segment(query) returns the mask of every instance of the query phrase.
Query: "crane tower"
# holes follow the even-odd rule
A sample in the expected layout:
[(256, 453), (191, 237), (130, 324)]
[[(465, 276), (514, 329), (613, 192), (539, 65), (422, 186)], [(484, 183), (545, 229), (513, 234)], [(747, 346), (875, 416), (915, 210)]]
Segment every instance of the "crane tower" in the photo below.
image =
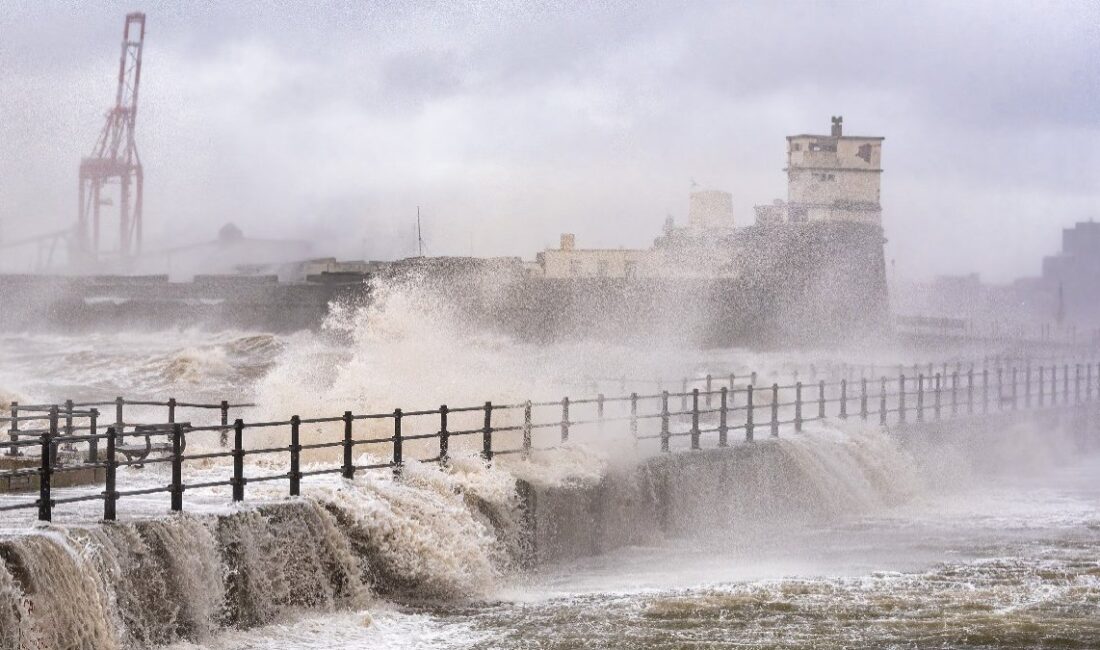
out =
[[(140, 253), (142, 236), (143, 176), (141, 161), (135, 145), (135, 122), (137, 111), (145, 21), (145, 13), (131, 13), (126, 16), (121, 51), (115, 104), (106, 114), (106, 121), (90, 156), (82, 159), (79, 171), (79, 201), (78, 246), (84, 261), (94, 263), (101, 259), (101, 253), (116, 253), (123, 261)], [(118, 248), (104, 247), (101, 238), (102, 208), (117, 205), (118, 227)], [(112, 189), (117, 184), (117, 193)]]

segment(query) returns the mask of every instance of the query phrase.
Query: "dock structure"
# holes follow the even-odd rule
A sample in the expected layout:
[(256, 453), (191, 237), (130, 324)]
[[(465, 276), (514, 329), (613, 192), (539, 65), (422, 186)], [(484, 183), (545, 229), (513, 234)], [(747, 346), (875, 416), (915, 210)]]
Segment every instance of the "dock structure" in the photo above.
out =
[[(551, 400), (403, 409), (374, 413), (344, 413), (260, 421), (245, 417), (251, 404), (115, 399), (109, 401), (27, 405), (15, 403), (0, 422), (8, 428), (7, 440), (0, 444), (0, 491), (29, 491), (25, 498), (9, 497), (0, 506), (0, 512), (35, 509), (41, 521), (51, 521), (57, 505), (101, 501), (103, 520), (113, 520), (128, 498), (164, 494), (170, 511), (182, 512), (187, 492), (228, 488), (233, 502), (246, 500), (249, 484), (286, 483), (286, 496), (299, 496), (310, 478), (331, 475), (351, 480), (360, 472), (385, 470), (399, 477), (408, 461), (447, 464), (458, 454), (476, 454), (487, 464), (512, 455), (521, 459), (571, 443), (634, 446), (642, 454), (688, 453), (798, 434), (813, 422), (857, 420), (894, 431), (951, 420), (961, 423), (999, 418), (1035, 418), (1049, 412), (1089, 415), (1100, 405), (1100, 359), (1030, 360), (987, 358), (977, 363), (911, 364), (884, 369), (855, 365), (812, 366), (789, 381), (761, 381), (757, 371), (683, 379), (673, 392), (659, 384), (656, 390), (590, 394)], [(120, 485), (120, 468), (168, 465), (169, 485)], [(104, 487), (58, 496), (53, 489), (82, 482)], [(154, 420), (135, 421), (136, 408)], [(625, 390), (628, 381), (615, 382)]]

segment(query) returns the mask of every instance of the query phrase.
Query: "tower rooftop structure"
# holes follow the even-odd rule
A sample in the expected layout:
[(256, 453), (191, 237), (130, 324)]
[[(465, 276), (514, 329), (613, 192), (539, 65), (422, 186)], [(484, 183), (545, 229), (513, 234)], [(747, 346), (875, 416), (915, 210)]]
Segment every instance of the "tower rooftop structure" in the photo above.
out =
[(832, 119), (831, 133), (827, 135), (803, 134), (787, 136), (788, 211), (790, 222), (818, 221), (845, 221), (881, 225), (880, 185), (882, 136), (847, 136), (843, 134), (843, 118), (835, 115)]

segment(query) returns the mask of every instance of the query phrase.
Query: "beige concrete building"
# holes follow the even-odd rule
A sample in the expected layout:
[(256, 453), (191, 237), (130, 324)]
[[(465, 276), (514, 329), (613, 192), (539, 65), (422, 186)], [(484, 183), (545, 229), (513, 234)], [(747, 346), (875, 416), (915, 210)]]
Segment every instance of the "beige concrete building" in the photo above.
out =
[(575, 234), (562, 234), (559, 249), (550, 249), (536, 254), (536, 263), (544, 277), (555, 278), (609, 277), (614, 278), (637, 277), (645, 274), (653, 251), (646, 249), (576, 249), (575, 244)]
[(788, 175), (788, 219), (793, 222), (814, 221), (850, 221), (881, 226), (880, 184), (881, 174), (881, 152), (883, 137), (842, 135), (842, 117), (833, 117), (831, 135), (818, 135), (804, 134), (788, 136), (788, 163), (785, 170)]
[(735, 226), (733, 211), (732, 193), (716, 190), (698, 190), (691, 192), (689, 199), (688, 222), (690, 228), (700, 231), (731, 229)]

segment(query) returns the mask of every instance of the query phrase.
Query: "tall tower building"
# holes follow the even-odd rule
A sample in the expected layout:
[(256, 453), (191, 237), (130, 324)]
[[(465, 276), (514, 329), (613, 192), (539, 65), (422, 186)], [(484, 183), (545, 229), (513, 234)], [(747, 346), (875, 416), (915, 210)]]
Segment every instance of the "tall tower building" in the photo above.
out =
[(880, 186), (882, 137), (843, 135), (843, 117), (833, 117), (831, 135), (800, 134), (787, 137), (788, 145), (788, 213), (790, 222), (825, 221), (847, 221), (881, 226)]

